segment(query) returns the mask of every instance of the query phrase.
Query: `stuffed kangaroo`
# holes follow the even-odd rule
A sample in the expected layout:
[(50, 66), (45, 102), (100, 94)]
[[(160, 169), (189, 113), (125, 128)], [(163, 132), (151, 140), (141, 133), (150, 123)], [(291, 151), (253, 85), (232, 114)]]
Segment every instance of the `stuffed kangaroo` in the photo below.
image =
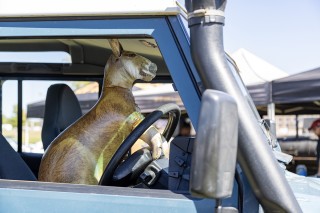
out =
[[(97, 184), (102, 174), (97, 174), (97, 166), (98, 162), (104, 161), (100, 173), (104, 169), (116, 151), (123, 141), (129, 134), (143, 119), (135, 102), (132, 92), (132, 87), (133, 83), (137, 78), (146, 81), (151, 81), (156, 75), (157, 66), (149, 60), (132, 52), (125, 51), (117, 39), (111, 39), (109, 42), (113, 53), (108, 60), (105, 69), (103, 88), (102, 93), (97, 103), (91, 110), (63, 132), (55, 139), (47, 149), (42, 159), (39, 172), (39, 181), (72, 183), (87, 184)], [(155, 127), (151, 126), (140, 138), (151, 147), (153, 158), (156, 159), (160, 157), (162, 148), (166, 154), (168, 150), (168, 144)]]

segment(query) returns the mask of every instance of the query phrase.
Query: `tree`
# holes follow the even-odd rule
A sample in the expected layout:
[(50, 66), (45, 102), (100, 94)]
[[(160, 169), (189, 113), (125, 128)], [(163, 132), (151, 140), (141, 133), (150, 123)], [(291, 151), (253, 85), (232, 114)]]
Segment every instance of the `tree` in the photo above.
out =
[(93, 82), (85, 81), (74, 81), (76, 82), (72, 82), (71, 85), (72, 89), (75, 90), (76, 90), (85, 86)]
[[(13, 112), (12, 116), (8, 117), (4, 115), (3, 115), (2, 119), (2, 123), (5, 124), (10, 124), (14, 127), (17, 127), (18, 121), (18, 107), (15, 103), (15, 105), (13, 105)], [(23, 109), (22, 114), (22, 124), (24, 125), (26, 121), (26, 113)]]

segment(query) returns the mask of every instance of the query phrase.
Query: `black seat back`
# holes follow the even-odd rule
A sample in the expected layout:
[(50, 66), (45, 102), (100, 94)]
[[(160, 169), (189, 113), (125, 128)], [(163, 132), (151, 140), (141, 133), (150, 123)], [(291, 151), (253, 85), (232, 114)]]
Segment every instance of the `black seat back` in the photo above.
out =
[(43, 119), (42, 138), (44, 151), (56, 137), (70, 125), (83, 115), (82, 113), (79, 102), (76, 96), (72, 90), (68, 85), (64, 84), (54, 84), (49, 87), (47, 93), (45, 104), (44, 121)]
[(37, 179), (24, 161), (16, 151), (12, 148), (8, 142), (3, 136), (4, 135), (0, 134), (0, 179), (4, 179), (23, 180), (29, 180), (34, 181)]

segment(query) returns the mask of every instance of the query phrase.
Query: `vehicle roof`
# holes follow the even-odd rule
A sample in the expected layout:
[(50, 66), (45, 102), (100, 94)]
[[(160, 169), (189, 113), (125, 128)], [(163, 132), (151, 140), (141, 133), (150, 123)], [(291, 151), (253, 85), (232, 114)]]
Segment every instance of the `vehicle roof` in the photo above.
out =
[(148, 15), (175, 15), (181, 13), (185, 13), (185, 9), (175, 0), (118, 0), (117, 1), (111, 0), (56, 0), (52, 1), (40, 0), (28, 0), (24, 1), (20, 0), (0, 0), (0, 18), (11, 17), (41, 17), (64, 16), (109, 16)]

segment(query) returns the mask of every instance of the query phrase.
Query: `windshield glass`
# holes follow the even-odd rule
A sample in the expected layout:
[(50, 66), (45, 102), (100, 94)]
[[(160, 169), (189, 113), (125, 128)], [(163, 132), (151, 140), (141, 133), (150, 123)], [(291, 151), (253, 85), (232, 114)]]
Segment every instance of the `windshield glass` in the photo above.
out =
[[(263, 121), (265, 120), (262, 120), (257, 110), (249, 93), (241, 78), (239, 74), (239, 70), (236, 64), (232, 58), (229, 55), (225, 54), (227, 55), (227, 59), (229, 63), (233, 75), (236, 80), (239, 87), (243, 96), (246, 100), (252, 111), (263, 132), (266, 136), (270, 146), (271, 144), (274, 148), (276, 147), (280, 148), (276, 140), (276, 136), (273, 136), (271, 135), (269, 130), (267, 130), (266, 122)], [(267, 128), (270, 129), (270, 127)]]
[(231, 68), (232, 72), (232, 73), (234, 77), (237, 82), (237, 83), (241, 90), (242, 95), (244, 96), (248, 103), (251, 109), (254, 113), (255, 116), (258, 121), (262, 119), (261, 118), (254, 104), (250, 95), (241, 78), (238, 73), (239, 73), (239, 71), (236, 64), (233, 59), (229, 56), (227, 54), (227, 58), (230, 65), (229, 67)]

